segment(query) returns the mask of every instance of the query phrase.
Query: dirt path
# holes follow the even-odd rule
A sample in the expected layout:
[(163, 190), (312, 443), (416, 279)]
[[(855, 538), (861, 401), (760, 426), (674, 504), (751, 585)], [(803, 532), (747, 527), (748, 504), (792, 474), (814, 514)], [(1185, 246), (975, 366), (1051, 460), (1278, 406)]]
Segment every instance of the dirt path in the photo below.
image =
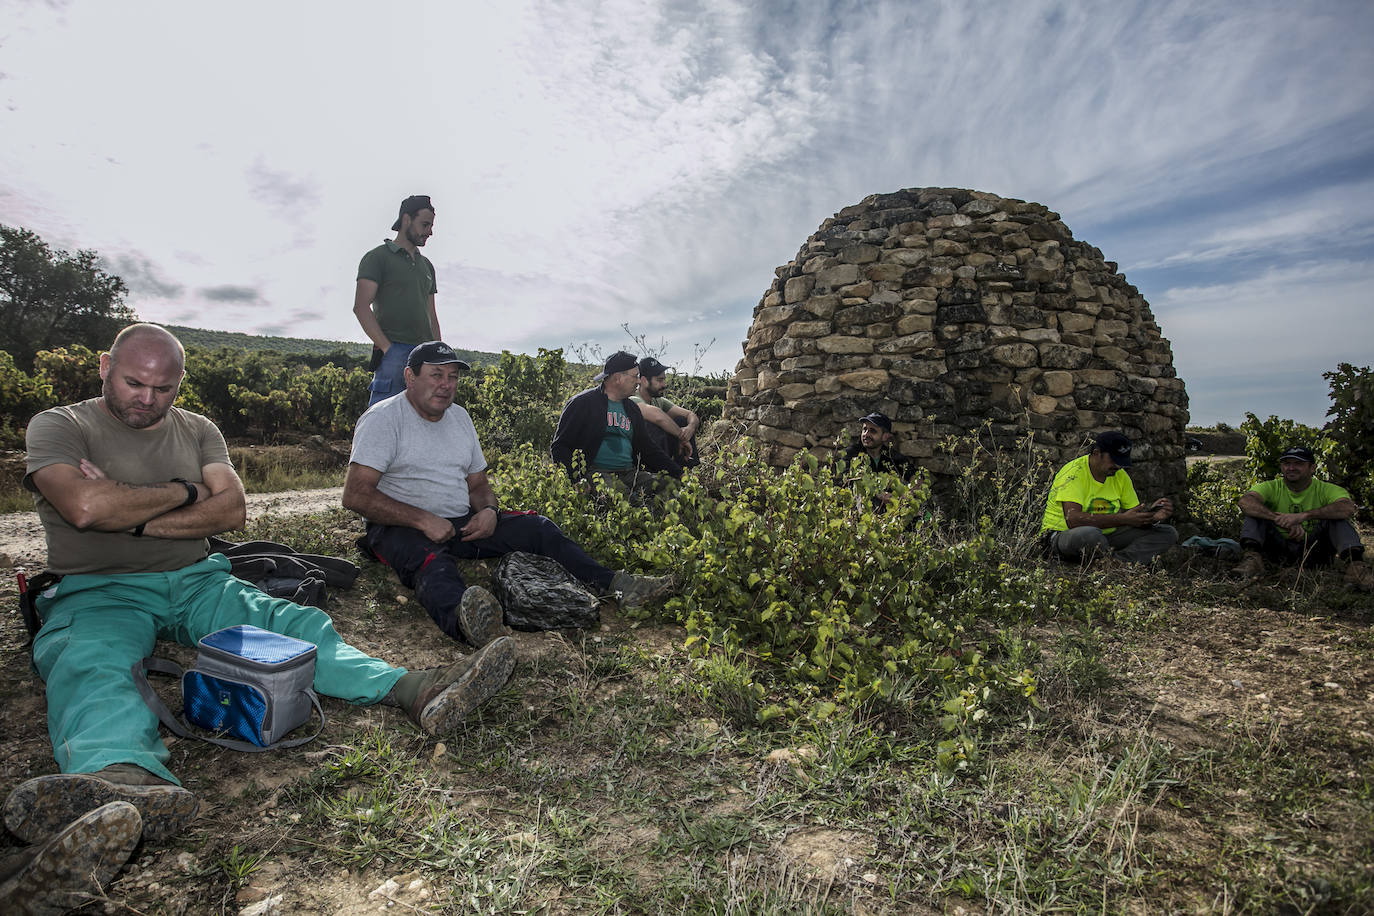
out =
[[(0, 567), (22, 566), (31, 571), (43, 568), (46, 563), (46, 548), (42, 526), (35, 512), (21, 512), (0, 515)], [(310, 514), (340, 506), (341, 488), (316, 489), (247, 495), (247, 508), (249, 521), (267, 514)]]

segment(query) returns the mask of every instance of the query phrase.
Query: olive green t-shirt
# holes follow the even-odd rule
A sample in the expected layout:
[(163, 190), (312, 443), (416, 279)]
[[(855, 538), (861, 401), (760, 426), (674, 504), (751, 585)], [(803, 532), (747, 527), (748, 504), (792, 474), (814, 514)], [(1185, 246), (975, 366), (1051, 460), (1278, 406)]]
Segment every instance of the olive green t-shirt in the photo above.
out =
[[(1250, 489), (1259, 495), (1267, 508), (1276, 513), (1289, 514), (1305, 512), (1328, 505), (1342, 499), (1352, 498), (1347, 490), (1339, 486), (1314, 477), (1303, 491), (1295, 494), (1281, 477), (1255, 484)], [(1317, 524), (1317, 520), (1309, 520), (1303, 524), (1309, 535)], [(1289, 534), (1283, 529), (1278, 529), (1278, 533), (1286, 538)]]
[(202, 483), (202, 468), (211, 464), (231, 464), (223, 437), (213, 423), (203, 416), (174, 407), (156, 428), (134, 430), (105, 412), (98, 398), (47, 410), (34, 417), (27, 429), (27, 460), (24, 486), (35, 494), (36, 509), (46, 533), (49, 570), (59, 574), (116, 574), (172, 571), (206, 558), (210, 549), (206, 539), (166, 539), (148, 535), (136, 537), (126, 532), (81, 531), (73, 527), (32, 483), (33, 472), (58, 463), (79, 467), (82, 458), (90, 459), (108, 478), (128, 483), (160, 483), (176, 478)]
[(382, 331), (390, 341), (414, 344), (426, 342), (436, 337), (429, 319), (428, 297), (438, 292), (433, 264), (417, 250), (413, 259), (408, 251), (391, 240), (386, 240), (383, 244), (367, 252), (360, 261), (357, 279), (366, 279), (376, 283), (378, 287), (372, 306), (374, 314)]

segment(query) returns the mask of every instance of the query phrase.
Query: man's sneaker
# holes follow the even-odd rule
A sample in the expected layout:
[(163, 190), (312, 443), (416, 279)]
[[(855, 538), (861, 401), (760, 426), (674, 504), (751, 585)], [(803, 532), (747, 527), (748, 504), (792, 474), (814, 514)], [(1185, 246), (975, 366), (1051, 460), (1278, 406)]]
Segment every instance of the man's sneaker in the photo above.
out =
[(458, 611), (458, 620), (460, 629), (467, 642), (476, 648), (480, 648), (503, 636), (508, 636), (508, 631), (504, 625), (504, 611), (495, 597), (487, 590), (479, 586), (470, 586), (463, 592)]
[(1263, 559), (1258, 552), (1247, 551), (1242, 559), (1233, 569), (1234, 575), (1246, 581), (1251, 581), (1261, 578), (1265, 572), (1265, 567)]
[(153, 843), (175, 836), (194, 818), (198, 810), (198, 801), (192, 793), (184, 788), (158, 779), (140, 768), (134, 768), (145, 774), (142, 785), (126, 777), (130, 775), (112, 767), (95, 774), (83, 773), (45, 775), (27, 780), (10, 792), (3, 805), (3, 816), (6, 827), (26, 843), (35, 844), (44, 841), (87, 812), (116, 801), (129, 802), (137, 809), (142, 821), (142, 835)]
[(652, 577), (635, 575), (622, 571), (616, 573), (610, 585), (611, 590), (619, 593), (619, 604), (622, 609), (636, 609), (652, 601), (660, 600), (673, 594), (675, 584), (672, 576)]
[(507, 635), (494, 640), (478, 651), (461, 659), (450, 667), (423, 672), (428, 679), (406, 711), (409, 718), (428, 734), (437, 735), (451, 731), (476, 708), (499, 692), (509, 679), (516, 660), (515, 641)]
[(0, 877), (0, 912), (29, 916), (63, 913), (103, 896), (104, 888), (129, 858), (140, 839), (142, 823), (137, 807), (127, 802), (115, 801), (87, 812), (66, 825), (41, 845), (23, 852), (24, 861), (12, 874)]
[(1366, 591), (1374, 591), (1374, 572), (1362, 559), (1348, 563), (1344, 576), (1344, 580), (1346, 584), (1356, 589)]

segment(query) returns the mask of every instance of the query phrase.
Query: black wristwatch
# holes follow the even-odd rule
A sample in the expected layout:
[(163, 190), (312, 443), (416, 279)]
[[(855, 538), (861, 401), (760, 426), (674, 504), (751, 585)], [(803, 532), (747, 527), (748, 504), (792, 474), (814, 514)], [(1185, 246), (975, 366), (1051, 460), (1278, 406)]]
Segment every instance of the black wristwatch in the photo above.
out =
[(183, 508), (194, 504), (197, 500), (199, 495), (197, 487), (194, 484), (183, 478), (172, 478), (171, 482), (183, 484), (187, 491), (187, 498), (179, 508)]

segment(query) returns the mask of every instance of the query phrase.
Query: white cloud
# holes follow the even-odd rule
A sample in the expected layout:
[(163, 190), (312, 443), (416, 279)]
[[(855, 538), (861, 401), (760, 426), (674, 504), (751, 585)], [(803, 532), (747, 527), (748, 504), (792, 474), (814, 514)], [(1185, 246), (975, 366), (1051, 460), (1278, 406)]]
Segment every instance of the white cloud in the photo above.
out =
[[(733, 367), (757, 297), (823, 218), (871, 193), (925, 185), (972, 187), (1039, 201), (1059, 211), (1080, 236), (1146, 279), (1187, 378), (1247, 324), (1230, 297), (1243, 295), (1277, 317), (1283, 296), (1317, 288), (1306, 315), (1346, 328), (1345, 339), (1368, 340), (1372, 320), (1353, 298), (1369, 272), (1371, 184), (1357, 157), (1374, 162), (1374, 7), (1358, 2), (967, 3), (522, 0), (412, 3), (394, 17), (362, 2), (242, 3), (219, 7), (151, 0), (130, 7), (78, 0), (61, 9), (9, 4), (0, 103), (0, 220), (31, 226), (60, 247), (96, 248), (112, 264), (138, 264), (141, 281), (130, 302), (144, 317), (239, 329), (271, 325), (302, 336), (362, 340), (350, 310), (356, 261), (385, 235), (401, 197), (429, 192), (439, 211), (428, 253), (438, 267), (443, 328), (466, 347), (521, 350), (593, 340), (608, 348), (626, 343), (620, 324), (669, 341), (679, 361), (714, 336), (710, 369)], [(1247, 336), (1259, 359), (1275, 365), (1292, 357), (1285, 334)], [(197, 290), (256, 290), (262, 304), (209, 302)], [(1294, 259), (1320, 264), (1334, 248), (1341, 259), (1297, 280)], [(1275, 268), (1260, 277), (1234, 274), (1240, 261)], [(1341, 156), (1358, 163), (1335, 175)]]

